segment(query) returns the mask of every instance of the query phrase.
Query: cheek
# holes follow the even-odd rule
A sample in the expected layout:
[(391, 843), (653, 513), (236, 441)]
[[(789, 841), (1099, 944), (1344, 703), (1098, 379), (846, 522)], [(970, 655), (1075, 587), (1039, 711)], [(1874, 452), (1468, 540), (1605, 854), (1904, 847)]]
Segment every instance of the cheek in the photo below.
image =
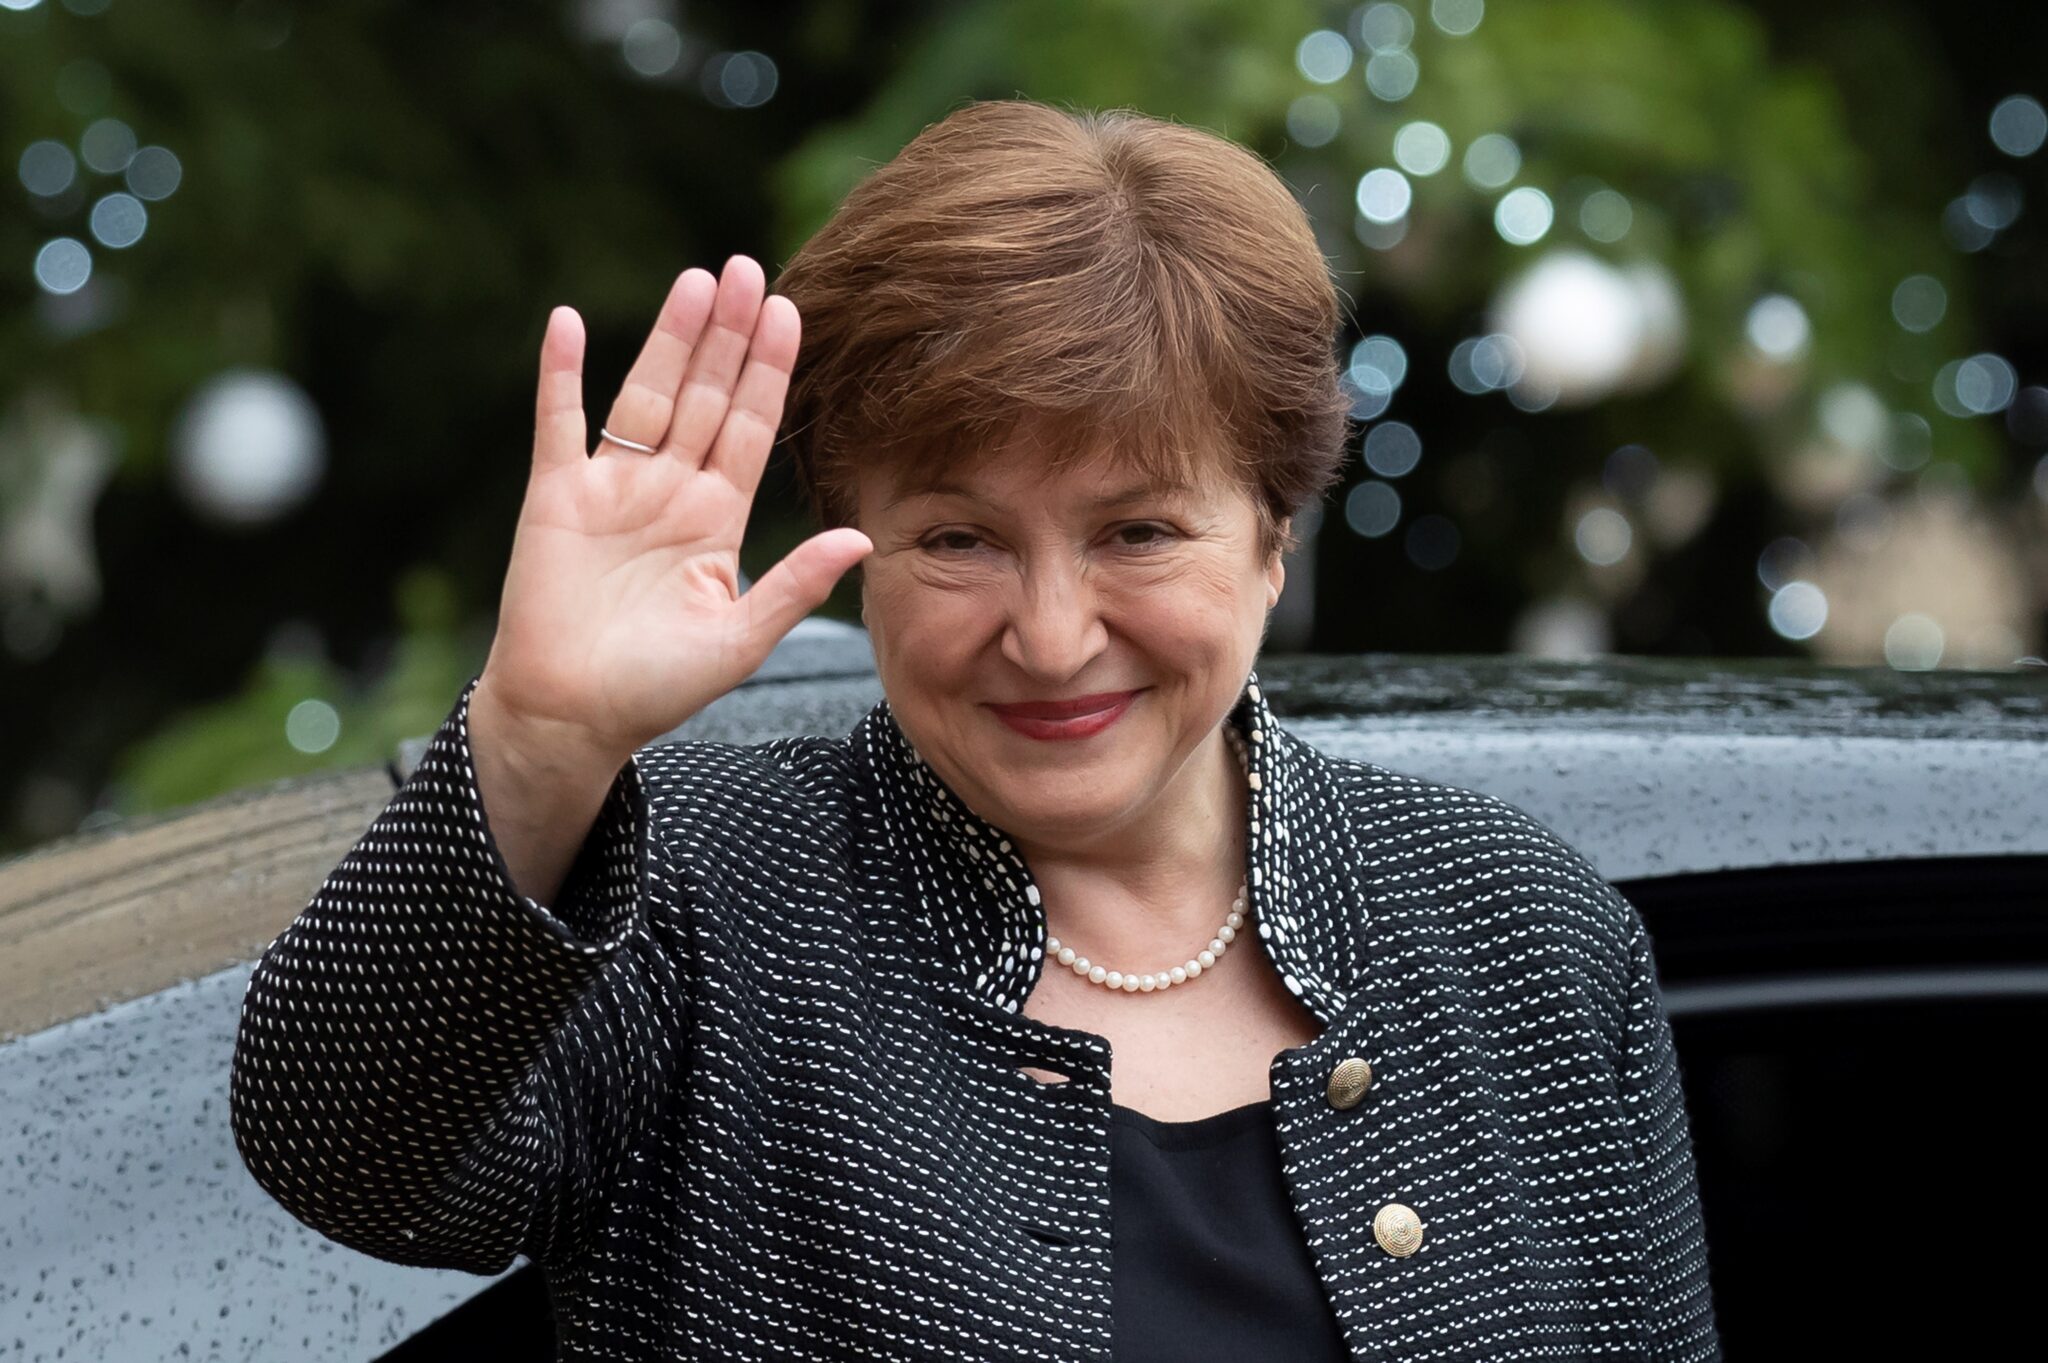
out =
[(1123, 575), (1115, 592), (1119, 616), (1165, 644), (1179, 639), (1181, 650), (1192, 654), (1216, 651), (1233, 646), (1251, 610), (1245, 605), (1248, 597), (1263, 605), (1263, 582), (1247, 582), (1240, 570), (1207, 556), (1184, 556), (1169, 564), (1163, 563)]
[(989, 575), (935, 568), (928, 564), (895, 564), (869, 575), (866, 590), (866, 618), (868, 630), (894, 651), (916, 655), (911, 662), (973, 645), (995, 617), (994, 600), (997, 588)]

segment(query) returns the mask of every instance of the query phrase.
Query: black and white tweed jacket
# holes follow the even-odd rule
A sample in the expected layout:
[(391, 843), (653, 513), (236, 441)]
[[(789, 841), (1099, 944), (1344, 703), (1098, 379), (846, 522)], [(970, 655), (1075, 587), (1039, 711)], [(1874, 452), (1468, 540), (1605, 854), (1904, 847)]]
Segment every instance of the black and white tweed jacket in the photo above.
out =
[[(1046, 1025), (1018, 1011), (1044, 965), (1045, 920), (1029, 870), (1002, 833), (969, 810), (912, 748), (883, 700), (847, 736), (650, 744), (625, 765), (554, 907), (516, 893), (484, 818), (465, 736), (472, 677), (405, 784), (253, 970), (230, 1077), (233, 1133), (252, 1176), (291, 1213), (335, 1241), (388, 1261), (496, 1274), (523, 1254), (545, 1269), (564, 1359), (1107, 1360), (1111, 1345), (1110, 1045), (1096, 1034)], [(1272, 1059), (1270, 1078), (1287, 1189), (1353, 1357), (1391, 1361), (1719, 1357), (1688, 1121), (1649, 939), (1634, 907), (1540, 821), (1496, 797), (1322, 754), (1277, 723), (1254, 672), (1231, 715), (1253, 759), (1248, 878), (1257, 941), (1325, 1030)], [(1397, 1256), (1374, 1237), (1374, 1213), (1398, 1201), (1422, 1220), (1420, 1247)], [(1355, 1106), (1337, 1107), (1328, 1079), (1346, 1057), (1366, 1058), (1373, 1081)], [(1046, 1085), (1020, 1065), (1072, 1076)]]

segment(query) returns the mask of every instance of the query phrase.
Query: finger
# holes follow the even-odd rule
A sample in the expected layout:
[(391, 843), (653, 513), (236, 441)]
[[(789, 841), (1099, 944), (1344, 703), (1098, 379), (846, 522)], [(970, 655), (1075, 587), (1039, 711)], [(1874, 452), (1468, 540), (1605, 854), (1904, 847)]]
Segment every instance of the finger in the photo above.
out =
[(851, 527), (839, 527), (804, 540), (739, 598), (743, 647), (751, 664), (757, 668), (784, 636), (829, 596), (834, 585), (848, 568), (872, 551), (873, 544), (865, 534)]
[(726, 262), (709, 322), (689, 362), (666, 439), (661, 443), (662, 451), (701, 466), (722, 421), (752, 336), (766, 283), (760, 265), (744, 255), (735, 255)]
[(560, 464), (582, 463), (586, 457), (586, 419), (582, 404), (581, 375), (586, 336), (580, 315), (568, 305), (559, 305), (550, 312), (542, 340), (536, 402), (535, 473)]
[(722, 473), (745, 498), (752, 499), (778, 430), (800, 340), (800, 323), (795, 305), (788, 298), (773, 294), (764, 300), (741, 376), (705, 467)]
[[(610, 409), (603, 427), (621, 437), (658, 447), (671, 424), (679, 388), (689, 360), (712, 309), (718, 288), (716, 278), (698, 266), (678, 275), (635, 362)], [(604, 441), (597, 452), (629, 455), (639, 453)]]

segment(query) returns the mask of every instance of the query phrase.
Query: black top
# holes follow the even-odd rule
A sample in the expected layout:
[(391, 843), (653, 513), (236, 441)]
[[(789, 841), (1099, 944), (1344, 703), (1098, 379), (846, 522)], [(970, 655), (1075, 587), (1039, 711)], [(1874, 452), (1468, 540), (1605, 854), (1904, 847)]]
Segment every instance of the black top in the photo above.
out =
[(1318, 1363), (1350, 1357), (1292, 1208), (1281, 1167), (1270, 1098), (1190, 1121), (1163, 1121), (1114, 1103), (1111, 1166), (1113, 1353), (1116, 1363), (1287, 1358), (1293, 1363)]

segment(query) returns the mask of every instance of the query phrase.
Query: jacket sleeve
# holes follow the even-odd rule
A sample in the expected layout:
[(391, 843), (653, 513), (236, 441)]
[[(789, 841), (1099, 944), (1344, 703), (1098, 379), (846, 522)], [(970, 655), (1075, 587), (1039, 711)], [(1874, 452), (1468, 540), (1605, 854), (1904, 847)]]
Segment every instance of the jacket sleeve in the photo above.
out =
[(646, 929), (647, 801), (637, 757), (622, 767), (552, 909), (516, 891), (485, 817), (469, 749), (467, 719), (473, 676), (408, 778), (303, 909), (257, 961), (244, 996), (232, 1065), (229, 1111), (237, 1147), (256, 1181), (293, 1215), (335, 1241), (389, 1262), (497, 1274), (519, 1253), (543, 1262), (585, 1249), (603, 1197), (684, 1060), (685, 1030), (675, 1020), (683, 959), (657, 950)]
[(1659, 1363), (1693, 1363), (1721, 1358), (1711, 1297), (1708, 1262), (1693, 1150), (1676, 1052), (1647, 933), (1631, 905), (1636, 931), (1630, 942), (1627, 1013), (1619, 1079), (1633, 1153), (1635, 1205), (1644, 1232), (1648, 1355)]

